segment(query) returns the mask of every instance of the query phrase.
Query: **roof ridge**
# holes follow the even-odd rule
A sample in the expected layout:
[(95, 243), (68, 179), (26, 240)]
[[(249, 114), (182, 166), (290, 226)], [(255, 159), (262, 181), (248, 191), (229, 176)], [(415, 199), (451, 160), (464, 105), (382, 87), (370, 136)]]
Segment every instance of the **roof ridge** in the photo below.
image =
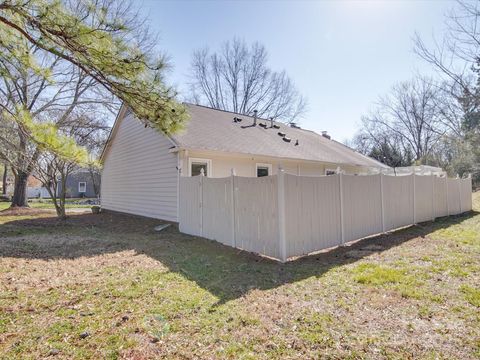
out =
[[(213, 107), (199, 104), (195, 104), (187, 102), (183, 102), (184, 104), (189, 105), (201, 107), (212, 110), (217, 111), (229, 113), (240, 116), (246, 116), (252, 118), (253, 118), (253, 116), (245, 114), (237, 113), (233, 111), (215, 108)], [(269, 119), (262, 118), (257, 116), (257, 120), (272, 121)], [(279, 123), (285, 125), (283, 122), (281, 122), (274, 120), (274, 122)]]
[[(245, 114), (238, 113), (228, 110), (220, 109), (204, 105), (199, 104), (195, 104), (184, 101), (183, 103), (187, 105), (190, 105), (212, 110), (217, 111), (228, 113), (240, 116), (245, 116), (251, 118), (253, 118), (253, 116)], [(312, 133), (318, 136), (323, 136), (317, 132), (313, 130), (300, 127), (294, 127), (288, 126), (288, 123), (284, 123), (279, 121), (274, 120), (274, 122), (290, 129), (305, 131)], [(260, 118), (262, 117), (257, 117), (257, 120), (270, 121), (272, 121), (270, 119)]]

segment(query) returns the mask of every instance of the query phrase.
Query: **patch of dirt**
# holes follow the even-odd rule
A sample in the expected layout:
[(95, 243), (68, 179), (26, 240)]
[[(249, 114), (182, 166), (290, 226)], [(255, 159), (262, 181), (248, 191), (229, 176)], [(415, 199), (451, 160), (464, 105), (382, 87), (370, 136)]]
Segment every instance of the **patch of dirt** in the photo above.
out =
[(29, 216), (33, 216), (45, 214), (51, 214), (51, 210), (41, 209), (35, 209), (28, 207), (11, 207), (0, 211), (0, 216), (22, 216), (26, 215)]

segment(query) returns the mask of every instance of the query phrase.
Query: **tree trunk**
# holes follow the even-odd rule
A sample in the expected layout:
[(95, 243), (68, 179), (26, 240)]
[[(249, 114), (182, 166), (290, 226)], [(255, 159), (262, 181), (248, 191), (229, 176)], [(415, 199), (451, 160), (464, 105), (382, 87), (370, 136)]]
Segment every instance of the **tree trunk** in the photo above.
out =
[(13, 207), (28, 207), (27, 196), (27, 182), (29, 174), (22, 171), (18, 171), (15, 177), (15, 181), (14, 192), (11, 205)]
[(64, 220), (67, 218), (66, 213), (65, 205), (66, 191), (66, 180), (68, 176), (68, 172), (65, 174), (62, 173), (61, 178), (61, 185), (60, 192), (57, 197), (57, 195), (55, 195), (55, 204), (57, 216), (61, 219)]
[(2, 183), (2, 197), (7, 197), (7, 182), (8, 168), (6, 164), (5, 163), (4, 168)]

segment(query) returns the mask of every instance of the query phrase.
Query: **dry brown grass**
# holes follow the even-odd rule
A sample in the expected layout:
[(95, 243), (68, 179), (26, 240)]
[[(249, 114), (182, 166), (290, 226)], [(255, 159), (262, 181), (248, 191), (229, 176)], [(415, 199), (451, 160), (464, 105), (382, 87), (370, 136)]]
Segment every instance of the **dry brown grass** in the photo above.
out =
[[(119, 358), (138, 359), (161, 358), (229, 358), (233, 359), (304, 358), (415, 358), (473, 359), (480, 357), (480, 214), (474, 213), (445, 219), (357, 243), (352, 246), (305, 258), (283, 265), (202, 239), (180, 234), (174, 226), (158, 234), (152, 229), (159, 221), (112, 214), (73, 216), (65, 222), (59, 221), (50, 214), (0, 215), (0, 358)], [(480, 209), (480, 196), (476, 194), (476, 209)]]

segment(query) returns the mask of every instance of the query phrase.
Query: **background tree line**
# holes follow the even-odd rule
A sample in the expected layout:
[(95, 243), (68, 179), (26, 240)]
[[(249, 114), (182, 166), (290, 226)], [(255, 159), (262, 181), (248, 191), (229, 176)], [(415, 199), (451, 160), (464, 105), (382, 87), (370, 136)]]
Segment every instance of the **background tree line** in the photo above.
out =
[(146, 125), (168, 134), (178, 130), (187, 118), (186, 110), (176, 99), (176, 91), (165, 83), (164, 74), (169, 65), (164, 56), (155, 51), (156, 39), (150, 32), (143, 19), (129, 1), (113, 0), (73, 1), (25, 0), (2, 0), (0, 4), (0, 163), (4, 163), (3, 180), (10, 170), (15, 179), (12, 207), (28, 207), (26, 195), (28, 176), (35, 175), (50, 193), (59, 217), (65, 218), (65, 182), (68, 175), (78, 167), (93, 168), (97, 166), (96, 158), (101, 150), (109, 130), (109, 119), (118, 112), (120, 102), (127, 104)]
[(480, 49), (480, 12), (477, 1), (458, 1), (446, 18), (447, 30), (440, 42), (436, 41), (433, 48), (427, 46), (420, 36), (414, 35), (414, 51), (421, 58), (429, 63), (438, 75), (434, 78), (419, 75), (410, 80), (395, 84), (389, 93), (380, 97), (370, 112), (362, 117), (362, 126), (350, 143), (354, 148), (391, 166), (430, 165), (445, 168), (451, 176), (472, 174), (475, 183), (480, 184)]

